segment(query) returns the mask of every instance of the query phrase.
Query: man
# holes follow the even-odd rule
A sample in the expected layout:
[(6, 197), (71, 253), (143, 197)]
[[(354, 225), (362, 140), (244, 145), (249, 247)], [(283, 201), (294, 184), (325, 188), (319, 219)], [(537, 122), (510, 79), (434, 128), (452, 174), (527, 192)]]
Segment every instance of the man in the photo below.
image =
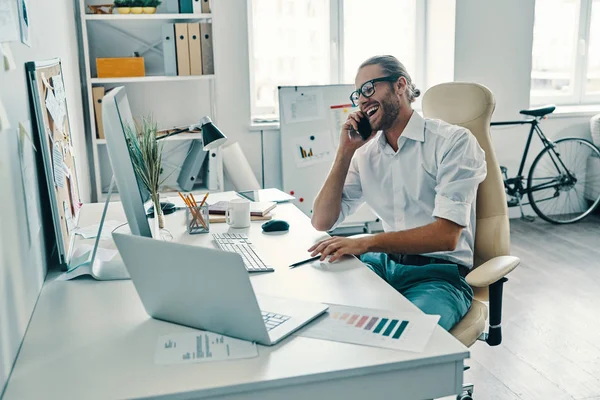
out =
[[(424, 312), (441, 316), (439, 324), (449, 331), (470, 309), (473, 293), (464, 278), (472, 267), (475, 230), (475, 203), (477, 188), (486, 176), (485, 154), (474, 137), (467, 129), (436, 120), (423, 118), (413, 110), (411, 104), (420, 94), (403, 65), (393, 56), (377, 56), (367, 60), (360, 66), (355, 79), (356, 90), (350, 98), (361, 110), (350, 114), (342, 129), (337, 155), (327, 178), (314, 203), (312, 221), (314, 227), (320, 231), (332, 230), (365, 201), (383, 222), (385, 232), (367, 237), (357, 238), (334, 237), (317, 243), (309, 249), (313, 256), (318, 254), (332, 262), (347, 254), (359, 255), (364, 263)], [(366, 142), (356, 132), (361, 118), (368, 118), (373, 132)]]

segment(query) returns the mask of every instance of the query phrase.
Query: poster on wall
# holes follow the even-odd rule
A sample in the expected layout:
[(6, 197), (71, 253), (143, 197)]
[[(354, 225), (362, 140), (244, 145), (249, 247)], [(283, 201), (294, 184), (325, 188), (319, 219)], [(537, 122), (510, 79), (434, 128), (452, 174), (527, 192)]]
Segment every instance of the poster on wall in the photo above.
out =
[(0, 42), (7, 42), (14, 41), (18, 40), (19, 31), (18, 30), (17, 14), (14, 9), (15, 1), (13, 0), (0, 0)]
[(31, 43), (29, 33), (29, 17), (27, 4), (26, 0), (18, 0), (18, 10), (19, 14), (20, 26), (21, 42), (26, 45), (31, 47)]

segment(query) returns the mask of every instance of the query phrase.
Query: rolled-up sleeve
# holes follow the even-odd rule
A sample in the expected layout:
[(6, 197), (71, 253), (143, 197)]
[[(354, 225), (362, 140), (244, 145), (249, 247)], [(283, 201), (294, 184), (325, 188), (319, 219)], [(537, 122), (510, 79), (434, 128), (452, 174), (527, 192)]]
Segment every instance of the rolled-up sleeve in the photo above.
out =
[(463, 130), (448, 140), (448, 144), (445, 148), (437, 172), (437, 178), (435, 204), (432, 216), (446, 219), (464, 227), (469, 226), (472, 206), (476, 199), (477, 189), (480, 183), (485, 179), (487, 171), (484, 151), (479, 145), (475, 137), (467, 130)]
[(343, 187), (341, 207), (340, 213), (337, 220), (330, 230), (334, 229), (342, 223), (347, 217), (353, 213), (364, 203), (362, 187), (359, 173), (357, 157), (355, 156), (351, 161), (348, 173)]

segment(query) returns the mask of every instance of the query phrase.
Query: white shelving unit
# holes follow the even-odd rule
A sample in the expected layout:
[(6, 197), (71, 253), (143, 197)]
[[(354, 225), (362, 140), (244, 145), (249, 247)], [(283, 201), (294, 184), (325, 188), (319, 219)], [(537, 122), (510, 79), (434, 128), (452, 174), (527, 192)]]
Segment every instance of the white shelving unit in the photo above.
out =
[[(106, 140), (97, 137), (92, 87), (103, 86), (107, 89), (125, 85), (134, 117), (162, 114), (162, 120), (155, 119), (160, 129), (167, 129), (186, 126), (197, 122), (204, 116), (208, 116), (218, 125), (215, 103), (215, 84), (217, 72), (215, 65), (215, 75), (165, 76), (161, 65), (157, 70), (162, 56), (161, 25), (167, 23), (186, 23), (206, 21), (213, 22), (213, 14), (184, 14), (160, 13), (161, 9), (155, 14), (115, 14), (89, 14), (88, 4), (97, 4), (103, 0), (78, 0), (79, 12), (82, 75), (85, 79), (84, 94), (87, 98), (86, 135), (91, 142), (93, 161), (90, 165), (92, 180), (95, 184), (92, 198), (98, 201), (104, 201), (112, 173), (106, 150)], [(138, 51), (145, 59), (147, 76), (119, 78), (99, 78), (95, 76), (95, 57), (130, 57), (133, 51)], [(185, 133), (165, 139), (165, 159), (172, 157), (171, 168), (176, 169), (181, 167), (182, 158), (181, 153), (185, 155), (191, 141), (203, 137), (198, 133)], [(217, 150), (209, 155), (216, 158), (217, 174), (217, 182), (210, 182), (209, 187), (201, 186), (193, 190), (223, 191), (223, 170), (221, 153)], [(153, 68), (148, 68), (149, 63), (146, 54), (154, 61)]]
[(176, 21), (181, 22), (190, 22), (202, 19), (211, 19), (213, 14), (175, 14), (159, 13), (157, 14), (86, 14), (84, 17), (85, 20), (115, 21), (132, 20), (159, 20), (168, 22), (172, 22)]
[(189, 81), (200, 80), (211, 80), (215, 77), (212, 75), (197, 75), (193, 76), (152, 76), (138, 77), (116, 78), (91, 78), (91, 84), (110, 84), (133, 83), (163, 82)]

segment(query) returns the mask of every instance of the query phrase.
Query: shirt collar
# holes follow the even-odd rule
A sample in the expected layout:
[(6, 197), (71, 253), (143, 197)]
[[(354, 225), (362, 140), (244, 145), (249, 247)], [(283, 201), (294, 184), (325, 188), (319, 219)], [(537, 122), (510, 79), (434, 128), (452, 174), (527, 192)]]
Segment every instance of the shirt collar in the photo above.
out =
[[(413, 111), (408, 123), (404, 129), (403, 134), (398, 138), (398, 142), (399, 148), (402, 138), (414, 140), (415, 141), (424, 142), (425, 119), (416, 111)], [(387, 139), (383, 131), (379, 131), (379, 144), (382, 149), (387, 146)]]

